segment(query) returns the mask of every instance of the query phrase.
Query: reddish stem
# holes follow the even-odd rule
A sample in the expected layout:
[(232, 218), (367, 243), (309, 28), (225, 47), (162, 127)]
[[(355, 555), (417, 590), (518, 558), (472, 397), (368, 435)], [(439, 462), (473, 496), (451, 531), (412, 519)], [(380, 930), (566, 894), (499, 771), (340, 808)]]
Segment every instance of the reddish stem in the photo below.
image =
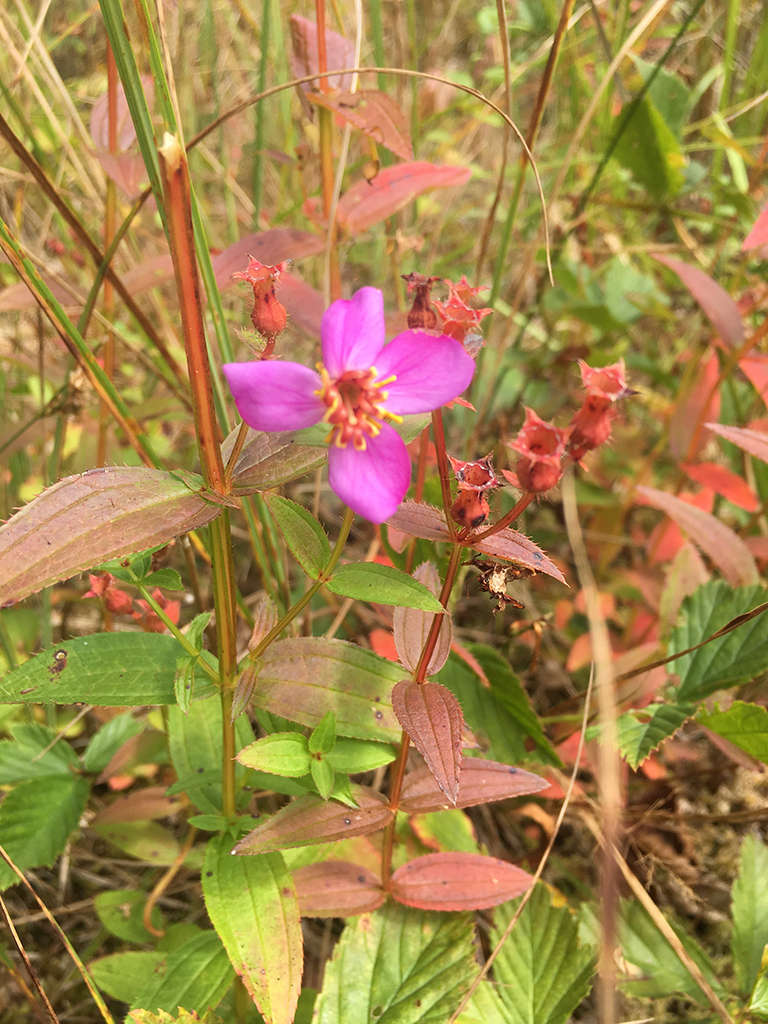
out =
[(506, 514), (497, 522), (479, 533), (472, 535), (471, 540), (472, 543), (498, 533), (516, 519), (528, 506), (534, 498), (535, 494), (531, 492), (526, 492), (520, 499), (511, 511)]

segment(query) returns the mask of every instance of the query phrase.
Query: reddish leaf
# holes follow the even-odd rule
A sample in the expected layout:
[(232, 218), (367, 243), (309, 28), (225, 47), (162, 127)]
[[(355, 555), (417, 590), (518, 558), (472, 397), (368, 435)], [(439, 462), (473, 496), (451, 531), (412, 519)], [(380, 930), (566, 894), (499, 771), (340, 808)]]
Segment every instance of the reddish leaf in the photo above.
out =
[(282, 274), (276, 289), (278, 297), (288, 311), (291, 323), (295, 324), (312, 337), (320, 339), (320, 327), (325, 307), (324, 301), (320, 293), (293, 274), (287, 272)]
[(373, 911), (382, 905), (386, 898), (378, 878), (371, 872), (356, 864), (340, 861), (328, 861), (304, 866), (292, 872), (298, 898), (301, 915), (307, 917), (345, 917)]
[[(236, 461), (232, 477), (233, 493), (239, 495), (249, 494), (257, 490), (265, 490), (301, 476), (322, 464), (327, 456), (327, 449), (296, 444), (293, 432), (265, 433), (249, 428), (241, 451)], [(237, 426), (222, 443), (222, 457), (226, 464), (233, 449), (240, 430)]]
[[(462, 760), (462, 769), (456, 807), (463, 808), (538, 792), (550, 784), (538, 775), (502, 763), (464, 756)], [(423, 766), (405, 775), (399, 806), (400, 810), (418, 814), (442, 810), (449, 806), (427, 766)]]
[(207, 501), (201, 492), (202, 481), (196, 477), (141, 467), (106, 467), (63, 479), (37, 496), (7, 521), (0, 529), (0, 605), (17, 601), (57, 581), (112, 558), (169, 542), (175, 537), (210, 522), (220, 511), (218, 506)]
[(142, 789), (119, 797), (114, 802), (100, 810), (90, 822), (91, 826), (116, 822), (127, 822), (162, 818), (174, 814), (181, 806), (181, 797), (165, 796), (166, 786), (159, 786)]
[(768, 404), (768, 356), (757, 354), (750, 354), (739, 360), (738, 365), (765, 403)]
[(703, 486), (710, 488), (734, 504), (749, 512), (754, 512), (760, 507), (760, 503), (756, 495), (743, 478), (724, 467), (714, 463), (706, 462), (695, 464), (683, 464), (683, 468), (690, 478)]
[[(299, 78), (318, 71), (318, 33), (316, 23), (299, 15), (291, 15), (290, 26), (292, 45), (291, 67), (295, 77)], [(327, 29), (325, 34), (327, 65), (328, 70), (351, 68), (355, 66), (355, 46), (339, 34)], [(352, 74), (342, 76), (331, 76), (326, 79), (331, 89), (350, 89), (352, 84)], [(301, 87), (306, 93), (317, 88), (317, 83), (305, 83)]]
[(758, 582), (758, 574), (754, 559), (742, 539), (731, 529), (712, 515), (674, 496), (650, 487), (640, 486), (636, 489), (642, 502), (662, 510), (679, 525), (713, 562), (732, 586), (752, 585)]
[(222, 289), (239, 283), (231, 277), (236, 271), (243, 271), (251, 256), (266, 266), (274, 266), (286, 260), (296, 260), (323, 252), (325, 243), (323, 238), (314, 233), (287, 228), (276, 228), (269, 230), (248, 234), (213, 257), (212, 264), (218, 287)]
[[(18, 282), (0, 290), (0, 312), (15, 312), (38, 307), (33, 294), (24, 282)], [(71, 291), (45, 274), (41, 274), (42, 279), (55, 298), (65, 309), (79, 308), (82, 304), (72, 296), (80, 294), (80, 290), (76, 284)]]
[(331, 110), (398, 156), (407, 161), (413, 160), (413, 151), (407, 121), (402, 109), (390, 95), (376, 90), (360, 90), (354, 93), (348, 92), (333, 93), (329, 95), (321, 92), (311, 93), (309, 97), (312, 102)]
[[(393, 614), (394, 640), (400, 660), (409, 673), (415, 671), (434, 619), (434, 614), (411, 608), (396, 607)], [(445, 614), (443, 618), (436, 646), (427, 668), (426, 675), (431, 676), (438, 672), (444, 665), (450, 652), (452, 640), (452, 626), (450, 614)], [(434, 595), (438, 597), (440, 580), (436, 569), (430, 562), (424, 562), (413, 574), (414, 578), (427, 587)]]
[(404, 501), (399, 507), (396, 513), (388, 519), (386, 525), (408, 535), (430, 540), (447, 541), (449, 536), (443, 513), (435, 507), (425, 504), (412, 501)]
[(706, 426), (714, 432), (736, 445), (749, 454), (768, 463), (768, 434), (758, 431), (738, 427), (721, 425), (716, 423), (707, 423)]
[[(124, 151), (136, 141), (136, 133), (122, 84), (118, 81), (116, 106), (117, 118), (117, 151)], [(108, 92), (105, 92), (92, 108), (89, 127), (90, 133), (96, 147), (109, 151), (109, 109)], [(154, 79), (148, 75), (141, 75), (141, 84), (149, 109), (154, 104)]]
[(394, 899), (408, 906), (426, 910), (447, 911), (476, 910), (491, 908), (518, 896), (530, 888), (534, 878), (526, 872), (502, 860), (471, 853), (448, 852), (431, 854), (409, 861), (392, 875), (390, 892)]
[[(712, 392), (719, 375), (719, 365), (717, 355), (711, 352), (708, 357), (702, 359), (695, 377), (686, 391), (677, 398), (670, 423), (669, 447), (673, 455), (680, 460), (699, 453), (707, 443), (706, 435), (700, 434), (695, 451), (689, 455), (689, 449), (696, 425), (704, 419), (716, 420), (719, 414), (720, 406), (719, 392)], [(709, 399), (709, 404), (705, 409), (705, 404)]]
[(768, 243), (768, 205), (761, 212), (749, 233), (742, 244), (742, 251), (746, 251)]
[[(371, 183), (363, 179), (354, 184), (342, 197), (337, 207), (337, 223), (353, 235), (359, 234), (395, 213), (421, 194), (435, 188), (455, 187), (465, 184), (471, 176), (470, 168), (451, 166), (440, 166), (421, 162), (394, 165), (383, 169)], [(305, 212), (319, 220), (319, 202), (305, 204)]]
[(463, 717), (460, 705), (454, 695), (440, 684), (428, 682), (420, 683), (407, 680), (397, 683), (392, 692), (392, 705), (398, 719), (423, 757), (441, 789), (447, 796), (451, 804), (455, 805), (458, 793), (462, 762), (461, 752)]
[(735, 302), (715, 280), (699, 268), (682, 262), (665, 255), (656, 254), (654, 258), (676, 273), (714, 326), (723, 342), (731, 348), (735, 348), (743, 342), (744, 330), (741, 315)]
[(471, 546), (478, 551), (499, 558), (520, 564), (536, 572), (540, 572), (551, 576), (564, 584), (566, 579), (560, 570), (544, 553), (536, 544), (522, 534), (506, 527), (497, 533), (478, 541), (471, 541)]
[(276, 813), (246, 836), (238, 843), (233, 852), (240, 854), (259, 854), (271, 851), (331, 842), (369, 833), (385, 827), (392, 818), (393, 813), (380, 793), (363, 786), (351, 785), (352, 794), (359, 808), (351, 808), (332, 800), (326, 801), (313, 794), (297, 798)]

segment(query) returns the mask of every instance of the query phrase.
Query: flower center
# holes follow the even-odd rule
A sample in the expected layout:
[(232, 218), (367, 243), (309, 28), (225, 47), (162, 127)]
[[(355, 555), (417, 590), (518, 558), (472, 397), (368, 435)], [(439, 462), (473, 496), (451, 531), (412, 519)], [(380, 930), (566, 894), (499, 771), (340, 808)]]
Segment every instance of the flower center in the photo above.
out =
[(375, 367), (364, 370), (349, 370), (333, 381), (324, 366), (317, 364), (324, 385), (317, 393), (327, 407), (323, 420), (332, 426), (326, 441), (343, 448), (351, 442), (358, 451), (366, 450), (368, 437), (376, 437), (387, 420), (401, 422), (402, 418), (383, 408), (389, 393), (384, 389), (397, 378), (393, 375), (384, 380), (377, 381), (377, 371)]

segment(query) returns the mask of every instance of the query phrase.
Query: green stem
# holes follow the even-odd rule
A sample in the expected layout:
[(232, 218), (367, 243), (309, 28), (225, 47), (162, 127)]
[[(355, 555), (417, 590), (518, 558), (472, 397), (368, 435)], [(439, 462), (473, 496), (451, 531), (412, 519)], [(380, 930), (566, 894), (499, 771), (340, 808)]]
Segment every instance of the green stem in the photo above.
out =
[(329, 560), (319, 577), (305, 593), (285, 614), (249, 655), (251, 661), (255, 661), (269, 646), (272, 642), (279, 638), (284, 629), (297, 617), (331, 576), (345, 545), (354, 517), (354, 513), (351, 509), (347, 508), (340, 532), (330, 556)]
[[(262, 201), (264, 172), (264, 145), (266, 109), (264, 104), (258, 104), (256, 108), (255, 145), (253, 176), (253, 191), (254, 217), (253, 224), (254, 230), (258, 231)], [(269, 45), (271, 32), (271, 22), (272, 0), (262, 0), (262, 17), (260, 37), (260, 48), (261, 52), (257, 88), (258, 93), (265, 91), (267, 70)]]
[(200, 653), (169, 617), (153, 596), (147, 587), (136, 577), (133, 582), (143, 598), (152, 610), (181, 645), (187, 654), (198, 659), (198, 664), (217, 684), (219, 681), (219, 673), (203, 659), (199, 658)]

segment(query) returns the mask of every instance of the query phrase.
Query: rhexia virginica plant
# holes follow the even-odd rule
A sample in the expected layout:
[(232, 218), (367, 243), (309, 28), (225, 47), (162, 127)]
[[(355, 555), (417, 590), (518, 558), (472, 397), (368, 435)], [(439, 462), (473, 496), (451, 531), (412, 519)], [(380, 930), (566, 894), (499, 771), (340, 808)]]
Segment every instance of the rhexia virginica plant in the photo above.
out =
[(407, 492), (411, 476), (410, 460), (404, 442), (391, 425), (405, 415), (431, 412), (459, 395), (470, 384), (475, 364), (460, 343), (446, 336), (416, 331), (403, 331), (386, 346), (383, 295), (377, 288), (363, 287), (351, 299), (334, 302), (324, 314), (321, 327), (323, 361), (316, 372), (298, 363), (275, 361), (225, 364), (224, 371), (242, 418), (254, 429), (272, 432), (301, 429), (323, 421), (329, 423), (329, 482), (332, 489), (353, 511), (379, 524), (393, 514)]

